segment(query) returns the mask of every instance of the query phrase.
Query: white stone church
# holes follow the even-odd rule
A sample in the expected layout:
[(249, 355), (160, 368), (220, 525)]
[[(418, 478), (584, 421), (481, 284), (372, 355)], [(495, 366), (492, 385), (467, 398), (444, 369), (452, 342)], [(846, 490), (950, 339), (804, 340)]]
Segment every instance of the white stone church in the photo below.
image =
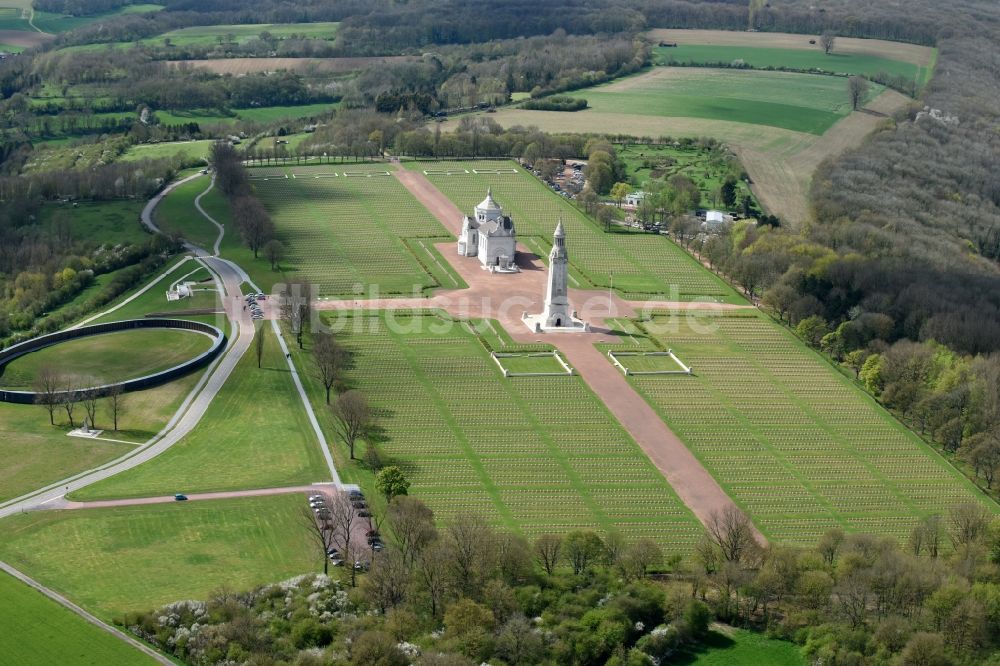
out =
[(459, 255), (470, 257), (477, 256), (484, 267), (492, 272), (510, 273), (519, 272), (516, 262), (516, 232), (512, 219), (503, 213), (503, 208), (493, 199), (491, 190), (488, 190), (486, 197), (474, 210), (474, 217), (464, 216), (461, 233), (458, 239), (457, 250)]

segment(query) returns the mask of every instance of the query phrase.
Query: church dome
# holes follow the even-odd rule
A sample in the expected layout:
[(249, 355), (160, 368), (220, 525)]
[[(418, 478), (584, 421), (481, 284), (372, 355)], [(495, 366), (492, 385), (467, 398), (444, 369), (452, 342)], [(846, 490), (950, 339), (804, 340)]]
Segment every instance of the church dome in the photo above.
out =
[(489, 188), (486, 197), (481, 203), (476, 206), (476, 209), (482, 211), (502, 211), (502, 207), (493, 199), (491, 188)]

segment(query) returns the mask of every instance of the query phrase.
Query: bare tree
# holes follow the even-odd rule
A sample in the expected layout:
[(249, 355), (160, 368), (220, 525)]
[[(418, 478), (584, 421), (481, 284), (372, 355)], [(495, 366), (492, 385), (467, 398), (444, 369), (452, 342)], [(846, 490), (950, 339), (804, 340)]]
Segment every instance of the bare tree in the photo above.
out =
[(36, 402), (45, 406), (49, 414), (50, 420), (50, 425), (55, 425), (54, 414), (60, 403), (57, 394), (64, 381), (58, 370), (50, 365), (42, 365), (39, 369), (33, 383), (33, 389), (36, 394)]
[(496, 535), (480, 515), (457, 515), (447, 526), (442, 538), (447, 547), (446, 563), (452, 579), (460, 592), (467, 596), (474, 597), (478, 595), (483, 583), (495, 570), (496, 542)]
[(62, 389), (59, 395), (59, 402), (63, 407), (67, 415), (71, 428), (75, 428), (74, 411), (77, 404), (80, 398), (80, 392), (77, 386), (77, 378), (69, 376), (64, 376)]
[(266, 337), (263, 325), (257, 325), (255, 333), (255, 352), (259, 370), (262, 366), (262, 361), (265, 345), (265, 339)]
[[(96, 416), (97, 410), (99, 403), (99, 397), (97, 392), (93, 390), (85, 390), (80, 393), (81, 399), (81, 403), (85, 411), (87, 420), (91, 428), (95, 428)], [(89, 384), (94, 385), (98, 382), (92, 380)]]
[(273, 237), (274, 225), (267, 211), (256, 197), (246, 195), (235, 198), (232, 203), (232, 216), (240, 230), (243, 240), (257, 259), (260, 249)]
[(734, 505), (729, 505), (724, 510), (712, 512), (706, 527), (710, 538), (718, 547), (723, 557), (726, 561), (739, 563), (756, 545), (753, 525), (747, 516), (738, 508)]
[(979, 503), (968, 502), (956, 505), (949, 509), (949, 535), (955, 547), (963, 545), (974, 543), (984, 535), (989, 525), (992, 515), (988, 509)]
[(387, 515), (397, 547), (406, 562), (412, 562), (427, 545), (436, 538), (437, 534), (434, 525), (434, 512), (420, 500), (416, 498), (404, 495), (400, 495), (393, 498), (389, 505)]
[(264, 246), (263, 249), (266, 259), (270, 262), (272, 271), (276, 271), (280, 262), (284, 257), (285, 247), (283, 243), (276, 239), (269, 240)]
[(446, 596), (450, 588), (450, 581), (445, 563), (450, 550), (442, 540), (435, 540), (418, 553), (414, 560), (414, 569), (418, 586), (425, 592), (430, 602), (431, 616), (438, 618)]
[(400, 604), (405, 600), (408, 583), (408, 567), (402, 555), (394, 549), (389, 549), (375, 555), (372, 559), (370, 572), (363, 584), (363, 588), (374, 605), (384, 614), (387, 610)]
[(297, 343), (301, 350), (303, 346), (303, 332), (310, 315), (311, 298), (309, 285), (302, 283), (288, 283), (280, 297), (280, 310), (282, 319), (288, 322), (291, 331), (295, 334)]
[(329, 551), (335, 547), (335, 533), (329, 521), (317, 516), (308, 505), (302, 507), (302, 523), (314, 544), (320, 549), (323, 560), (323, 574), (329, 574)]
[(825, 54), (830, 54), (834, 47), (836, 36), (832, 31), (825, 31), (820, 35), (819, 42)]
[(115, 383), (110, 388), (107, 396), (108, 400), (108, 405), (113, 424), (113, 429), (118, 432), (119, 418), (123, 414), (125, 407), (125, 398), (121, 384)]
[(562, 542), (562, 536), (551, 534), (543, 534), (536, 539), (533, 546), (536, 557), (540, 564), (548, 575), (552, 575), (561, 558)]
[(664, 559), (663, 551), (655, 541), (647, 538), (643, 538), (636, 541), (627, 547), (622, 557), (622, 568), (627, 577), (644, 578), (651, 567), (662, 566)]
[(355, 447), (358, 439), (362, 438), (371, 430), (373, 419), (372, 412), (363, 394), (356, 390), (349, 390), (337, 396), (336, 400), (330, 405), (330, 410), (334, 420), (334, 427), (338, 435), (342, 438), (349, 448), (351, 460), (355, 459)]
[(312, 354), (317, 376), (325, 388), (326, 396), (326, 402), (329, 406), (331, 389), (339, 380), (346, 365), (348, 356), (346, 349), (336, 341), (332, 334), (324, 332), (316, 332), (313, 336)]
[(356, 544), (352, 542), (353, 531), (359, 519), (353, 506), (347, 494), (342, 492), (337, 492), (329, 504), (330, 515), (329, 520), (332, 533), (332, 543), (341, 553), (346, 565), (351, 568), (351, 583), (353, 587), (356, 583), (356, 571), (354, 564)]
[(868, 80), (863, 77), (855, 75), (848, 78), (848, 90), (849, 98), (851, 102), (853, 110), (858, 110), (867, 95), (869, 88)]

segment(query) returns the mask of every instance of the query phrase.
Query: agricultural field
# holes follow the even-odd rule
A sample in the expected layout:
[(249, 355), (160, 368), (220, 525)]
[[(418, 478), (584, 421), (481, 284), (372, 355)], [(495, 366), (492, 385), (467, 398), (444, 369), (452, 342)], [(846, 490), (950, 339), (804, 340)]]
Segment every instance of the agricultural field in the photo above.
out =
[(787, 332), (759, 314), (719, 316), (706, 328), (680, 319), (654, 316), (644, 327), (665, 347), (671, 347), (694, 371), (694, 376), (634, 376), (629, 379), (768, 538), (776, 542), (804, 545), (813, 544), (824, 531), (832, 527), (905, 539), (917, 518), (944, 511), (954, 503), (986, 501), (970, 482), (834, 369)]
[(146, 159), (172, 158), (178, 155), (182, 155), (186, 161), (194, 163), (207, 162), (208, 154), (213, 140), (197, 140), (193, 141), (172, 142), (153, 144), (141, 144), (130, 147), (125, 153), (118, 158), (119, 161), (132, 161)]
[(0, 573), (0, 597), (5, 601), (0, 606), (0, 625), (5, 628), (0, 634), (0, 652), (10, 664), (42, 663), (47, 664), (71, 664), (75, 666), (104, 666), (108, 664), (155, 664), (156, 662), (116, 637), (91, 624), (68, 609), (5, 573)]
[(113, 11), (87, 16), (76, 16), (38, 11), (34, 12), (33, 22), (37, 28), (43, 32), (51, 34), (57, 34), (73, 30), (110, 17), (126, 14), (147, 13), (163, 10), (163, 5), (146, 3), (148, 4), (136, 4), (123, 6)]
[(385, 295), (415, 296), (438, 287), (455, 288), (465, 285), (434, 249), (433, 244), (451, 238), (437, 220), (391, 175), (386, 175), (386, 165), (337, 164), (311, 167), (254, 168), (250, 170), (251, 182), (277, 227), (277, 237), (286, 247), (286, 257), (282, 262), (284, 276), (318, 285), (322, 296), (356, 295), (376, 285), (379, 293)]
[(212, 339), (198, 332), (169, 329), (146, 329), (110, 333), (71, 340), (36, 351), (16, 359), (0, 370), (0, 387), (20, 389), (30, 388), (43, 367), (59, 368), (80, 377), (84, 385), (93, 385), (140, 377), (162, 371), (192, 359), (211, 348)]
[(29, 512), (9, 517), (0, 523), (6, 537), (0, 543), (0, 558), (106, 620), (126, 612), (145, 610), (183, 599), (204, 599), (222, 587), (238, 591), (322, 569), (301, 518), (304, 497), (300, 494), (98, 509)]
[[(688, 552), (702, 529), (653, 465), (578, 376), (505, 378), (467, 324), (431, 315), (409, 316), (394, 312), (392, 323), (375, 314), (348, 318), (338, 336), (354, 355), (354, 368), (348, 381), (364, 392), (378, 412), (385, 439), (379, 447), (386, 458), (403, 467), (412, 484), (410, 492), (428, 503), (441, 521), (462, 512), (473, 512), (529, 535), (583, 528), (620, 531), (628, 538), (649, 537), (658, 541), (668, 553)], [(399, 396), (420, 396), (421, 400), (401, 400)]]
[[(818, 45), (809, 45), (810, 38), (819, 41), (818, 35), (806, 35), (793, 33), (679, 29), (655, 29), (647, 32), (646, 37), (655, 43), (675, 43), (682, 46), (695, 45), (708, 45), (720, 47), (743, 47), (806, 50), (818, 49)], [(836, 37), (834, 52), (838, 54), (859, 55), (885, 59), (912, 64), (921, 67), (933, 67), (937, 54), (934, 48), (896, 41), (856, 38)]]
[[(699, 269), (697, 262), (665, 237), (624, 231), (606, 233), (570, 203), (553, 193), (542, 183), (515, 162), (454, 162), (410, 163), (407, 168), (433, 171), (427, 178), (462, 210), (470, 212), (482, 199), (488, 187), (492, 189), (494, 197), (513, 217), (520, 242), (542, 257), (547, 256), (556, 221), (561, 218), (567, 230), (567, 243), (571, 266), (582, 280), (571, 277), (571, 286), (587, 288), (586, 280), (596, 287), (608, 288), (613, 280), (615, 289), (627, 298), (644, 299), (668, 295), (685, 300), (705, 298), (728, 302), (741, 302), (733, 290), (711, 273)], [(474, 173), (474, 170), (490, 171), (513, 170), (517, 173)], [(455, 175), (434, 175), (436, 171), (453, 171)]]
[[(846, 82), (843, 78), (784, 72), (698, 68), (680, 68), (658, 67), (649, 72), (621, 79), (611, 83), (570, 93), (574, 97), (587, 99), (591, 109), (579, 113), (622, 113), (627, 115), (701, 118), (776, 127), (793, 131), (821, 135), (851, 111)], [(877, 96), (884, 88), (872, 83), (866, 102)]]
[(329, 480), (329, 473), (282, 354), (269, 325), (264, 325), (259, 333), (266, 336), (262, 368), (258, 368), (253, 351), (245, 354), (210, 406), (203, 419), (187, 437), (153, 460), (74, 493), (71, 498), (85, 500), (164, 495), (179, 492), (206, 492), (296, 485)]
[(824, 72), (838, 74), (856, 74), (870, 76), (885, 73), (913, 81), (921, 88), (930, 77), (931, 69), (907, 62), (869, 55), (832, 52), (826, 55), (818, 45), (800, 49), (685, 44), (674, 47), (656, 47), (653, 52), (655, 65), (728, 65), (740, 60), (748, 67), (756, 69), (782, 69)]

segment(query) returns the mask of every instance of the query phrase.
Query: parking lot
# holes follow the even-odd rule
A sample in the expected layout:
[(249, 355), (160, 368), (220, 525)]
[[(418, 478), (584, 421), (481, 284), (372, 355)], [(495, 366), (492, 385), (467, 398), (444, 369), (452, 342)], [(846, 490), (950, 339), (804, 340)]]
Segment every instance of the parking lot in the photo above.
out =
[[(317, 487), (315, 491), (308, 493), (308, 502), (327, 545), (327, 555), (332, 565), (345, 567), (352, 566), (359, 571), (367, 570), (375, 553), (384, 549), (384, 543), (376, 527), (377, 521), (372, 517), (367, 500), (360, 489), (355, 486), (348, 486), (342, 489), (326, 487)], [(349, 543), (345, 536), (349, 525), (350, 535)]]

